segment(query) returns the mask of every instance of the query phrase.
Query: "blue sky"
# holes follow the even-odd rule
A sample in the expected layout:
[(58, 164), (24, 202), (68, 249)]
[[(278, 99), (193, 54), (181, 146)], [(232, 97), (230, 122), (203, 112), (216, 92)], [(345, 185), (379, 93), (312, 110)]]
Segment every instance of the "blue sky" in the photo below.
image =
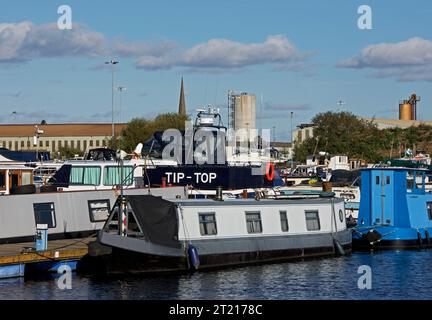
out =
[[(161, 112), (177, 111), (180, 81), (184, 76), (188, 113), (205, 104), (218, 104), (225, 114), (228, 89), (256, 94), (258, 111), (262, 108), (261, 127), (276, 127), (277, 140), (288, 140), (290, 131), (290, 112), (294, 111), (294, 125), (307, 122), (317, 113), (329, 110), (343, 109), (365, 117), (398, 118), (398, 101), (415, 92), (423, 98), (418, 107), (419, 120), (432, 119), (430, 86), (432, 79), (432, 4), (428, 1), (313, 1), (309, 0), (297, 1), (188, 0), (182, 1), (71, 1), (1, 1), (0, 16), (0, 121), (4, 123), (39, 123), (43, 118), (49, 123), (78, 122), (111, 122), (111, 73), (102, 63), (113, 56), (120, 61), (115, 73), (117, 85), (128, 87), (122, 98), (121, 121), (127, 121), (134, 117), (152, 117)], [(357, 8), (364, 3), (372, 8), (372, 30), (360, 30), (357, 26)], [(72, 8), (72, 30), (57, 30), (58, 7), (65, 4)], [(119, 99), (116, 95), (116, 121), (120, 120)], [(337, 104), (338, 99), (346, 102), (341, 108)]]

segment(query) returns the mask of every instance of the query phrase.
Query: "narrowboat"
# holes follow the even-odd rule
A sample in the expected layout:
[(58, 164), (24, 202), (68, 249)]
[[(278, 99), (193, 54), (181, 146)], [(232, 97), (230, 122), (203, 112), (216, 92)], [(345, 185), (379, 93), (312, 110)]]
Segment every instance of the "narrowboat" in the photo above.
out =
[(316, 257), (328, 257), (351, 252), (351, 231), (347, 229), (344, 211), (344, 200), (331, 196), (311, 196), (277, 199), (248, 199), (222, 200), (221, 194), (215, 200), (203, 199), (171, 200), (149, 195), (126, 196), (118, 199), (104, 227), (100, 233), (94, 251), (89, 249), (90, 258), (98, 265), (98, 273), (102, 270), (108, 274), (181, 272), (190, 270), (215, 268)]
[(432, 245), (431, 237), (432, 227), (432, 193), (427, 191), (425, 187), (428, 170), (417, 168), (376, 167), (361, 170), (361, 196), (358, 221), (357, 227), (353, 228), (353, 250), (385, 249), (426, 248)]

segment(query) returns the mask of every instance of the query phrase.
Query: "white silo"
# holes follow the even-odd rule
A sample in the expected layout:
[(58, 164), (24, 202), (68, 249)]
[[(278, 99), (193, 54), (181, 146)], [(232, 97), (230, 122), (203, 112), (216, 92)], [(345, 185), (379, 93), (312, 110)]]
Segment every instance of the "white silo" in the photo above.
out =
[[(233, 116), (234, 124), (234, 128), (236, 131), (237, 141), (241, 140), (246, 141), (247, 137), (246, 132), (249, 130), (256, 129), (256, 99), (255, 95), (250, 95), (246, 93), (242, 93), (238, 95), (235, 95), (234, 112)], [(238, 131), (243, 129), (240, 133), (240, 135)]]

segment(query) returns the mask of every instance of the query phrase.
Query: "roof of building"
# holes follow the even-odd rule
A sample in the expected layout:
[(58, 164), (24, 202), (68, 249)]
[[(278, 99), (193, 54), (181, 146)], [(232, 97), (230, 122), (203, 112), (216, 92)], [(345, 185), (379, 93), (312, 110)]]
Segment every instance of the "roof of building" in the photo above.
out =
[(312, 123), (303, 123), (299, 125), (298, 124), (297, 128), (302, 129), (306, 128), (313, 127), (316, 125)]
[(368, 119), (366, 118), (365, 120), (371, 121), (376, 124), (377, 124), (379, 129), (398, 127), (399, 128), (407, 128), (412, 126), (427, 125), (432, 126), (432, 121), (407, 120), (391, 119), (384, 119), (376, 118)]
[(271, 146), (276, 148), (280, 147), (278, 148), (290, 148), (291, 146), (291, 142), (271, 142)]
[[(39, 129), (44, 131), (42, 137), (78, 136), (111, 136), (112, 130), (112, 123), (93, 123), (81, 124), (71, 123), (69, 124), (55, 124), (37, 125)], [(0, 124), (0, 137), (30, 137), (35, 135), (35, 124)], [(115, 124), (115, 134), (119, 135), (126, 124), (122, 123), (123, 124)]]

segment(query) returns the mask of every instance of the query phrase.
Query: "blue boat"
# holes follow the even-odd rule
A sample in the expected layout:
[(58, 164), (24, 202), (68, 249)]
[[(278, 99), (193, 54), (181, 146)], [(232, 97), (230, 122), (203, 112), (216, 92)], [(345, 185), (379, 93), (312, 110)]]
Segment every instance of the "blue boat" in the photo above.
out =
[(426, 248), (431, 246), (432, 220), (432, 193), (426, 191), (425, 184), (428, 171), (420, 168), (372, 168), (361, 170), (361, 198), (359, 211), (358, 224), (353, 230), (353, 250), (388, 249)]

